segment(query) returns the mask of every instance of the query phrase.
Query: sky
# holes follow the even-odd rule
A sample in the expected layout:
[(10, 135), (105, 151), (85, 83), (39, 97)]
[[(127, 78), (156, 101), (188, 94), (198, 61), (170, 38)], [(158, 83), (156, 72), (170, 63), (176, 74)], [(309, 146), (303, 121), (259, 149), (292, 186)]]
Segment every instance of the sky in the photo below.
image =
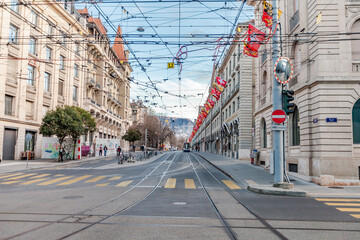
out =
[[(114, 27), (121, 26), (124, 40), (128, 43), (125, 48), (130, 50), (129, 62), (133, 70), (131, 85), (131, 99), (144, 101), (147, 106), (152, 108), (157, 114), (171, 117), (180, 117), (194, 120), (198, 114), (198, 107), (205, 102), (211, 78), (214, 61), (213, 55), (218, 44), (216, 40), (234, 33), (234, 26), (237, 16), (241, 9), (243, 2), (231, 0), (227, 1), (215, 0), (194, 1), (184, 0), (144, 0), (140, 1), (122, 0), (104, 0), (96, 4), (87, 4), (88, 12), (94, 17), (100, 17), (108, 31), (109, 36), (115, 34)], [(245, 22), (253, 19), (253, 9), (245, 3), (237, 22)], [(174, 68), (167, 69), (167, 63), (175, 62)], [(175, 59), (178, 54), (180, 48), (180, 65)], [(82, 8), (84, 4), (79, 4), (76, 8)], [(104, 19), (107, 17), (110, 24)]]

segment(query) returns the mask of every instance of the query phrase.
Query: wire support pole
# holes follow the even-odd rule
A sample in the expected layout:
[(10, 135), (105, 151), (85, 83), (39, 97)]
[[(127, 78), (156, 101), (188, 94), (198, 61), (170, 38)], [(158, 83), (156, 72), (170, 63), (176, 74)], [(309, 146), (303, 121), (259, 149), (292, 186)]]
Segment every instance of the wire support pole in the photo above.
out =
[[(277, 130), (273, 130), (273, 155), (275, 171), (274, 172), (274, 184), (280, 183), (284, 181), (284, 176), (283, 172), (284, 168), (283, 164), (284, 160), (283, 151), (283, 145), (284, 143), (282, 135), (282, 131)], [(273, 12), (273, 29), (274, 33), (273, 38), (273, 52), (272, 56), (273, 60), (274, 67), (276, 62), (280, 55), (280, 41), (279, 28), (277, 28), (278, 22), (278, 0), (272, 0)], [(276, 79), (274, 74), (273, 81), (273, 111), (278, 109), (282, 109), (282, 96), (281, 89), (282, 91), (282, 86)]]

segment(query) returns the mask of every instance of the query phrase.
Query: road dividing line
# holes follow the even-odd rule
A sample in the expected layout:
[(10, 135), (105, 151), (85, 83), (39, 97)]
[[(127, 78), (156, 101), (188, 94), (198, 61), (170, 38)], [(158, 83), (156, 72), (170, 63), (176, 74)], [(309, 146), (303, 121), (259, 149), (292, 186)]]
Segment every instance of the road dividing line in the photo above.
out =
[(356, 207), (360, 207), (360, 203), (325, 203), (326, 205), (333, 206), (341, 206)]
[(0, 179), (2, 179), (10, 177), (20, 175), (24, 173), (15, 173), (17, 174), (12, 174), (4, 176), (1, 176)]
[(100, 187), (109, 185), (109, 183), (101, 183), (103, 184), (98, 184), (95, 186), (100, 186)]
[(41, 178), (39, 179), (40, 178), (29, 181), (21, 183), (20, 185), (27, 185), (43, 181), (50, 179), (48, 178)]
[(93, 175), (83, 175), (85, 176), (78, 177), (67, 181), (62, 183), (56, 185), (69, 185), (77, 182), (90, 177)]
[(118, 180), (122, 178), (122, 176), (117, 176), (110, 178), (109, 181)]
[(315, 198), (315, 200), (320, 201), (335, 202), (360, 202), (360, 199), (340, 199), (324, 198)]
[(41, 174), (41, 175), (30, 177), (30, 179), (34, 179), (41, 178), (51, 175), (52, 174)]
[(241, 189), (241, 187), (240, 187), (236, 184), (230, 180), (222, 180), (223, 183), (227, 185), (230, 189), (234, 190)]
[(245, 180), (246, 184), (247, 182), (248, 184), (253, 186), (258, 185), (257, 183), (251, 180)]
[(8, 180), (15, 180), (28, 177), (31, 176), (36, 175), (36, 173), (30, 173), (32, 174), (27, 174), (20, 176), (13, 177), (11, 178), (6, 179)]
[(350, 214), (351, 216), (355, 218), (359, 218), (360, 220), (360, 214)]
[(345, 212), (360, 212), (360, 208), (336, 208), (337, 210)]
[(91, 183), (96, 182), (106, 177), (107, 176), (100, 176), (93, 178), (85, 182), (86, 183)]
[(188, 189), (196, 189), (196, 187), (194, 183), (194, 180), (192, 179), (185, 179), (185, 188)]
[(1, 183), (2, 184), (7, 185), (20, 182), (21, 181), (10, 181)]
[(68, 179), (74, 177), (72, 176), (65, 176), (67, 177), (62, 177), (58, 178), (48, 181), (38, 184), (39, 185), (48, 185), (58, 182)]
[(134, 181), (124, 181), (116, 185), (118, 187), (125, 187), (131, 183), (132, 182)]
[(164, 188), (175, 188), (176, 184), (176, 179), (174, 178), (169, 178), (166, 183)]

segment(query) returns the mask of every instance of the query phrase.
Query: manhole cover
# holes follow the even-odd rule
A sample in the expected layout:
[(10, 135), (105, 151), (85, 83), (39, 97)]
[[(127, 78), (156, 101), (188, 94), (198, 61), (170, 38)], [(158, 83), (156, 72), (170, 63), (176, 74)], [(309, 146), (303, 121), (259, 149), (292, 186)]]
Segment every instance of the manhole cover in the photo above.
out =
[(82, 196), (67, 196), (63, 197), (63, 199), (80, 199), (84, 197)]
[(344, 187), (335, 186), (331, 186), (327, 188), (336, 189), (344, 189)]
[(188, 203), (184, 202), (175, 202), (172, 204), (177, 205), (186, 205)]

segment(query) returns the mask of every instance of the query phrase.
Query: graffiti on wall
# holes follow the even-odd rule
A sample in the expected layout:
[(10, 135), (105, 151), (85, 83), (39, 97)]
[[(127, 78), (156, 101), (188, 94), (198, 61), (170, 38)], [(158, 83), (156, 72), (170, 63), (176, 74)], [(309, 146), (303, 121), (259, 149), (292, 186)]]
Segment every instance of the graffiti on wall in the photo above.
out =
[[(96, 150), (96, 156), (99, 156), (99, 151), (101, 146), (103, 150), (106, 145), (107, 148), (107, 155), (114, 155), (116, 154), (116, 150), (117, 148), (120, 144), (120, 140), (118, 139), (96, 139), (95, 152)], [(104, 149), (102, 154), (103, 156), (104, 154)]]
[[(59, 142), (57, 138), (47, 137), (43, 137), (42, 140), (42, 159), (58, 159), (59, 155), (59, 150), (60, 146)], [(63, 158), (66, 159), (72, 159), (73, 157), (73, 142), (70, 138), (66, 138), (63, 143), (62, 145), (64, 149), (64, 153)], [(77, 159), (77, 151), (75, 151), (75, 156)]]

